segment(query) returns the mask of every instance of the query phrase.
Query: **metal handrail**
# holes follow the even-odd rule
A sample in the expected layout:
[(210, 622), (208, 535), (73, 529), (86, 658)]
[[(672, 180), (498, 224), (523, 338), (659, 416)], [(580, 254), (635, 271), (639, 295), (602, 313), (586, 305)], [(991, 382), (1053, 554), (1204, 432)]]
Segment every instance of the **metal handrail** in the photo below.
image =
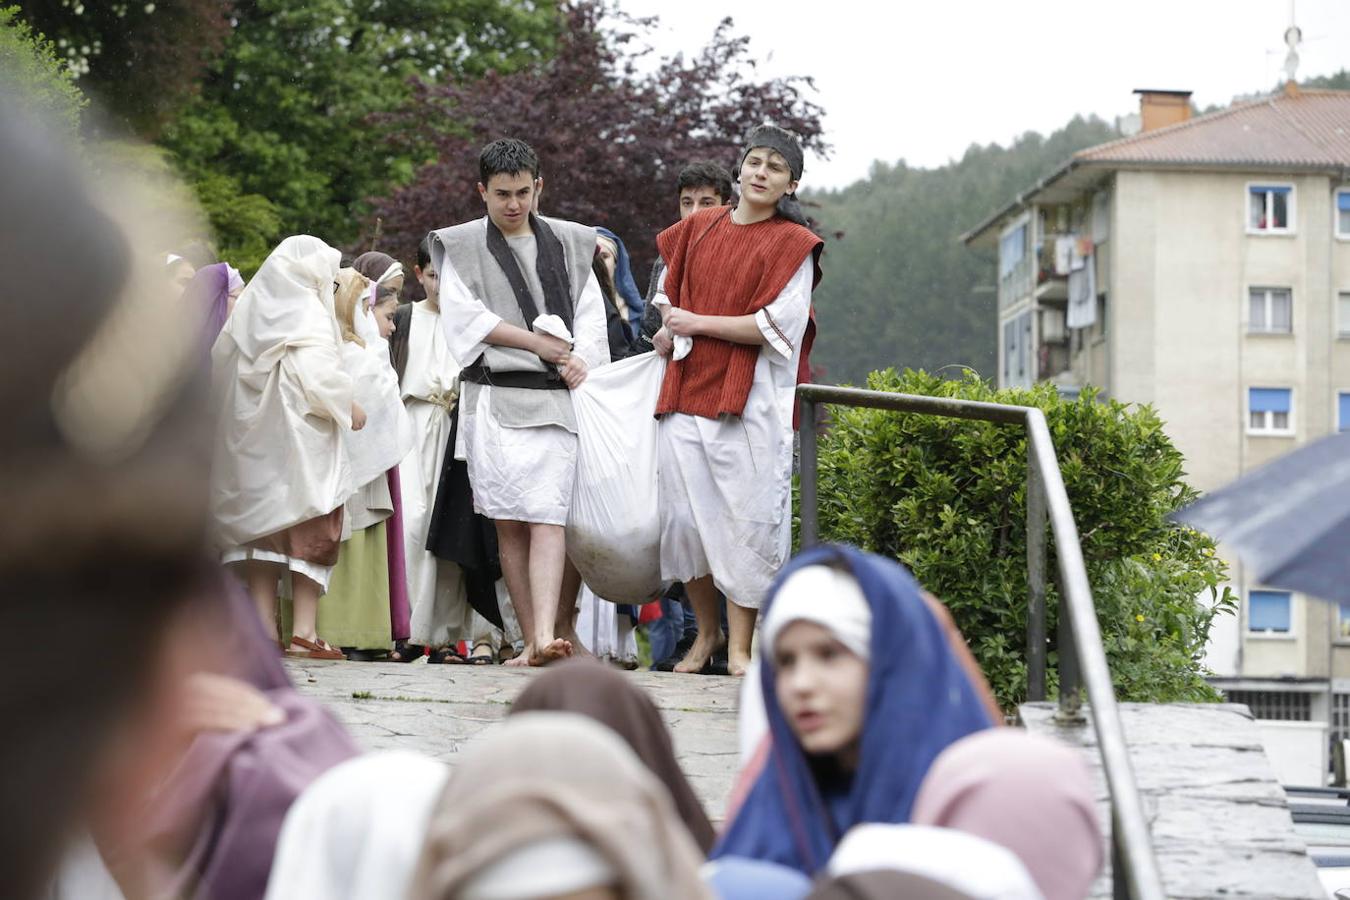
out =
[(1028, 447), (1027, 519), (1028, 617), (1028, 700), (1043, 700), (1046, 694), (1045, 531), (1047, 516), (1054, 537), (1061, 584), (1059, 599), (1059, 721), (1082, 726), (1085, 721), (1080, 709), (1080, 683), (1086, 688), (1111, 803), (1114, 896), (1139, 900), (1162, 900), (1165, 896), (1150, 834), (1128, 752), (1075, 523), (1044, 414), (1036, 408), (809, 384), (796, 389), (800, 410), (801, 460), (800, 486), (801, 544), (804, 549), (819, 541), (817, 481), (817, 404), (840, 405), (1021, 425), (1026, 431)]

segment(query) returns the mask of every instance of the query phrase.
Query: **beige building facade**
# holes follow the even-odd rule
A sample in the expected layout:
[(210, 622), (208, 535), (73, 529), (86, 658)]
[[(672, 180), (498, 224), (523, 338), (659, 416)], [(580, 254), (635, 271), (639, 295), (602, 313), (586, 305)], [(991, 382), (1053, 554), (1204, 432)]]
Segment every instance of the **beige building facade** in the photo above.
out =
[[(1092, 385), (1119, 401), (1154, 405), (1186, 459), (1190, 483), (1207, 492), (1304, 443), (1350, 427), (1350, 93), (1292, 89), (1195, 119), (1175, 112), (1185, 93), (1140, 91), (1142, 122), (1172, 122), (1080, 153), (964, 236), (967, 244), (998, 248), (999, 380), (1002, 387), (1049, 380), (1070, 394)], [(1231, 587), (1242, 598), (1240, 616), (1217, 621), (1208, 659), (1218, 684), (1269, 717), (1326, 719), (1334, 702), (1338, 730), (1350, 730), (1350, 610), (1252, 583), (1234, 561)], [(1329, 701), (1328, 675), (1338, 696)]]

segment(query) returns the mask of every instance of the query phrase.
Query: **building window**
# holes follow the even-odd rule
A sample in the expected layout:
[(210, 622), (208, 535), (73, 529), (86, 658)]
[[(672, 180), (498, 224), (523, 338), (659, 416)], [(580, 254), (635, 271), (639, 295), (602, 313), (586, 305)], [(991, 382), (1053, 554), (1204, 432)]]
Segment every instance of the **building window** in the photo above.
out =
[(1292, 388), (1250, 388), (1249, 393), (1249, 413), (1248, 432), (1255, 433), (1292, 434)]
[(1335, 192), (1335, 232), (1337, 237), (1350, 239), (1350, 189), (1345, 190), (1339, 190)]
[(1271, 185), (1253, 184), (1248, 186), (1248, 232), (1253, 233), (1286, 233), (1292, 231), (1293, 209), (1293, 187), (1288, 185)]
[(1343, 432), (1350, 431), (1350, 392), (1344, 391), (1338, 393), (1337, 400), (1337, 432)]
[(1225, 690), (1225, 698), (1228, 702), (1244, 704), (1248, 706), (1255, 719), (1283, 721), (1311, 721), (1311, 694), (1298, 692), (1247, 690)]
[(1338, 602), (1338, 637), (1341, 639), (1350, 639), (1350, 602), (1344, 601)]
[(1248, 632), (1271, 634), (1287, 634), (1291, 632), (1291, 618), (1292, 596), (1289, 592), (1265, 590), (1251, 590), (1248, 595), (1249, 605)]
[(1250, 388), (1249, 393), (1249, 416), (1248, 433), (1287, 434), (1292, 433), (1292, 388)]
[(1252, 288), (1249, 292), (1249, 333), (1289, 334), (1292, 329), (1292, 291), (1287, 288)]
[(1337, 326), (1338, 336), (1342, 338), (1350, 338), (1350, 292), (1342, 292), (1338, 294), (1337, 303)]
[(1311, 694), (1298, 692), (1250, 690), (1224, 690), (1225, 697), (1228, 702), (1247, 705), (1255, 719), (1283, 721), (1311, 721)]
[(1000, 240), (999, 263), (1000, 279), (1007, 278), (1026, 257), (1026, 249), (1027, 225), (1023, 223), (1006, 233)]

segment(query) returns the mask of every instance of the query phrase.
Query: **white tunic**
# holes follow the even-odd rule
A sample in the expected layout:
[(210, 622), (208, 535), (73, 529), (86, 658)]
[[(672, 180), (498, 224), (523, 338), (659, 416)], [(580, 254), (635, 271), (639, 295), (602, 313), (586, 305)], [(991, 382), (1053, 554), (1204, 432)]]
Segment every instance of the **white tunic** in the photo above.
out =
[(439, 314), (422, 301), (412, 305), (407, 346), (407, 359), (402, 385), (404, 403), (413, 428), (414, 446), (399, 465), (403, 505), (404, 537), (410, 608), (410, 642), (437, 647), (463, 638), (469, 610), (462, 575), (458, 566), (438, 559), (426, 549), (429, 522), (440, 477), (450, 426), (449, 414), (457, 396), (460, 366), (448, 347)]
[(754, 317), (765, 340), (758, 359), (742, 417), (724, 415), (716, 419), (677, 413), (664, 415), (659, 432), (659, 504), (662, 518), (661, 571), (663, 579), (685, 582), (711, 574), (716, 585), (738, 605), (757, 609), (764, 600), (772, 580), (789, 556), (791, 535), (791, 485), (793, 407), (802, 340), (809, 319), (814, 259), (809, 254), (780, 294)]
[[(462, 408), (455, 456), (467, 462), (476, 512), (493, 519), (564, 525), (570, 507), (576, 457), (576, 436), (559, 426), (511, 427), (502, 424), (493, 410), (491, 386), (479, 386), (474, 409)], [(446, 259), (439, 274), (443, 329), (452, 353), (461, 360), (476, 360), (486, 350), (486, 336), (503, 320), (471, 294)], [(574, 352), (593, 368), (610, 362), (603, 296), (595, 276), (590, 275), (573, 312)]]

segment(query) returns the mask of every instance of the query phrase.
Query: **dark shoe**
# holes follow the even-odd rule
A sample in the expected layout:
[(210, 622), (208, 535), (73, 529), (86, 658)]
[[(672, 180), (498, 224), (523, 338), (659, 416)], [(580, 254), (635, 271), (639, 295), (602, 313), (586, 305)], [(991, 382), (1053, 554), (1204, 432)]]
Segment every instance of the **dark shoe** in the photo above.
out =
[(388, 658), (390, 654), (386, 651), (370, 649), (364, 649), (343, 647), (342, 649), (348, 661), (365, 662), (369, 662), (380, 661)]
[(402, 640), (396, 642), (394, 650), (388, 654), (388, 659), (393, 662), (408, 663), (415, 661), (425, 654), (425, 646), (414, 644)]
[[(683, 635), (676, 645), (671, 655), (655, 663), (652, 667), (652, 671), (669, 672), (674, 671), (674, 666), (680, 662), (690, 650), (697, 636), (697, 632), (687, 628)], [(725, 652), (722, 656), (725, 660)]]
[(468, 661), (454, 646), (446, 646), (428, 650), (428, 664), (462, 665)]

